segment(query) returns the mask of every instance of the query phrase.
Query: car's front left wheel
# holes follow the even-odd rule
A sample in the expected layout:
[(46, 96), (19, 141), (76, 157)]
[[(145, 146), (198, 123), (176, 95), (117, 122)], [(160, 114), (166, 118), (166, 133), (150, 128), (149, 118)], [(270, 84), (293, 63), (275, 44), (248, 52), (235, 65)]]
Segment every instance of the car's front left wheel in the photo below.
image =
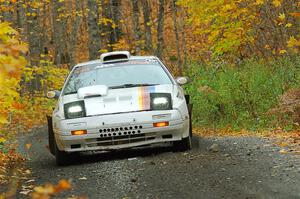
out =
[(52, 124), (52, 118), (51, 116), (47, 116), (48, 128), (48, 143), (49, 149), (51, 154), (55, 156), (55, 147), (54, 134)]
[(70, 156), (72, 155), (64, 151), (59, 150), (59, 148), (58, 148), (55, 140), (54, 138), (55, 144), (55, 151), (56, 165), (59, 166), (63, 166), (68, 164), (69, 162), (70, 164)]
[(192, 147), (192, 142), (190, 134), (189, 136), (185, 138), (181, 138), (183, 139), (179, 141), (174, 141), (173, 144), (173, 149), (176, 151), (186, 151), (191, 149)]

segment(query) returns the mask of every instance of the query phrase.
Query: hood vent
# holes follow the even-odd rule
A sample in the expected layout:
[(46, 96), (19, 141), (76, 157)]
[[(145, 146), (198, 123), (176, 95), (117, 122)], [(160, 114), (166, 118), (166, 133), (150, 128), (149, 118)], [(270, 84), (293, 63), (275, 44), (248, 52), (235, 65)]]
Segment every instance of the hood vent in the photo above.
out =
[(108, 63), (124, 61), (128, 61), (130, 58), (130, 53), (127, 51), (117, 51), (113, 52), (105, 53), (100, 56), (100, 61), (101, 59), (102, 63)]

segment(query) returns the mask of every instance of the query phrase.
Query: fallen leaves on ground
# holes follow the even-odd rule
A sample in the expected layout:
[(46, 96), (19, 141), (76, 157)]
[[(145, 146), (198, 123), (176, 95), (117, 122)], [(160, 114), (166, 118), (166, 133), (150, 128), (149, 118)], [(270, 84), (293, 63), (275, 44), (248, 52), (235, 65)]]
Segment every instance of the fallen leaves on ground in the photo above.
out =
[(10, 150), (6, 153), (5, 153), (0, 150), (0, 185), (8, 182), (10, 175), (10, 171), (15, 168), (16, 168), (16, 165), (18, 165), (24, 161), (24, 158), (14, 150)]
[(298, 155), (300, 155), (300, 131), (293, 131), (291, 132), (285, 132), (271, 133), (267, 136), (276, 138), (276, 144), (283, 148), (281, 153), (283, 154), (288, 153)]
[(207, 137), (226, 136), (243, 136), (256, 135), (252, 132), (245, 130), (235, 131), (229, 128), (219, 129), (200, 128), (193, 128), (193, 134), (203, 137)]
[(70, 190), (72, 186), (71, 185), (70, 181), (63, 179), (62, 180), (61, 179), (57, 185), (54, 185), (50, 183), (48, 183), (42, 186), (38, 186), (33, 189), (34, 190), (31, 195), (31, 198), (34, 199), (48, 199), (55, 195), (64, 191)]
[(225, 129), (210, 129), (194, 128), (193, 130), (193, 134), (198, 135), (202, 137), (231, 136), (256, 136), (272, 138), (275, 140), (275, 144), (281, 147), (282, 148), (279, 152), (282, 154), (291, 154), (300, 155), (300, 131), (296, 130), (292, 131), (284, 131), (283, 129), (279, 128), (269, 131), (249, 131), (245, 130), (235, 131), (229, 128)]
[(28, 151), (31, 147), (33, 145), (29, 143), (28, 142), (25, 146)]
[(13, 149), (8, 150), (10, 151), (5, 152), (0, 150), (0, 185), (6, 187), (3, 193), (0, 193), (0, 199), (5, 198), (14, 198), (17, 191), (18, 186), (19, 182), (22, 178), (22, 177), (25, 173), (24, 169), (22, 168), (25, 159), (18, 153)]

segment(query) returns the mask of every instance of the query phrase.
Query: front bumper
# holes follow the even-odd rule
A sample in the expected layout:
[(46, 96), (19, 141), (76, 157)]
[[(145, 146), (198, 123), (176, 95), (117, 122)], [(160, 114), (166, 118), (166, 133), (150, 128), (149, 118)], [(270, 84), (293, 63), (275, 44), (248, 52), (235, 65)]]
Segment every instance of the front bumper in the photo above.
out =
[[(59, 149), (64, 151), (73, 152), (78, 151), (101, 150), (110, 150), (134, 147), (164, 142), (176, 141), (188, 136), (189, 134), (189, 118), (187, 117), (182, 118), (180, 112), (176, 110), (172, 110), (168, 111), (148, 111), (110, 115), (95, 116), (69, 120), (62, 120), (54, 125), (55, 138)], [(162, 127), (153, 127), (153, 123), (160, 121), (168, 121), (170, 126)], [(71, 135), (72, 130), (87, 130), (87, 134), (83, 135)]]

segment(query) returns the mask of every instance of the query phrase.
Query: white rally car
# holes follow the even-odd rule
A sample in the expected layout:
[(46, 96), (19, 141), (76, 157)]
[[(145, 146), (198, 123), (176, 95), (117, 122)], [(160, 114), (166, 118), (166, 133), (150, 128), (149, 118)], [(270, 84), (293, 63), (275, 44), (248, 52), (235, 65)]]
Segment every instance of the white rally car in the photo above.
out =
[(102, 54), (99, 60), (90, 61), (85, 63), (81, 63), (75, 66), (68, 77), (63, 87), (62, 91), (51, 91), (47, 93), (47, 98), (57, 98), (58, 102), (53, 112), (52, 117), (48, 117), (49, 148), (51, 153), (56, 156), (56, 164), (61, 165), (67, 163), (70, 156), (73, 152), (77, 152), (93, 150), (103, 150), (103, 151), (128, 148), (165, 142), (172, 142), (174, 149), (182, 151), (191, 149), (191, 138), (192, 134), (190, 118), (191, 114), (191, 107), (187, 102), (189, 101), (180, 86), (188, 82), (188, 78), (184, 77), (180, 77), (175, 80), (166, 67), (157, 57), (151, 56), (131, 56), (129, 52), (125, 51), (119, 51)]

